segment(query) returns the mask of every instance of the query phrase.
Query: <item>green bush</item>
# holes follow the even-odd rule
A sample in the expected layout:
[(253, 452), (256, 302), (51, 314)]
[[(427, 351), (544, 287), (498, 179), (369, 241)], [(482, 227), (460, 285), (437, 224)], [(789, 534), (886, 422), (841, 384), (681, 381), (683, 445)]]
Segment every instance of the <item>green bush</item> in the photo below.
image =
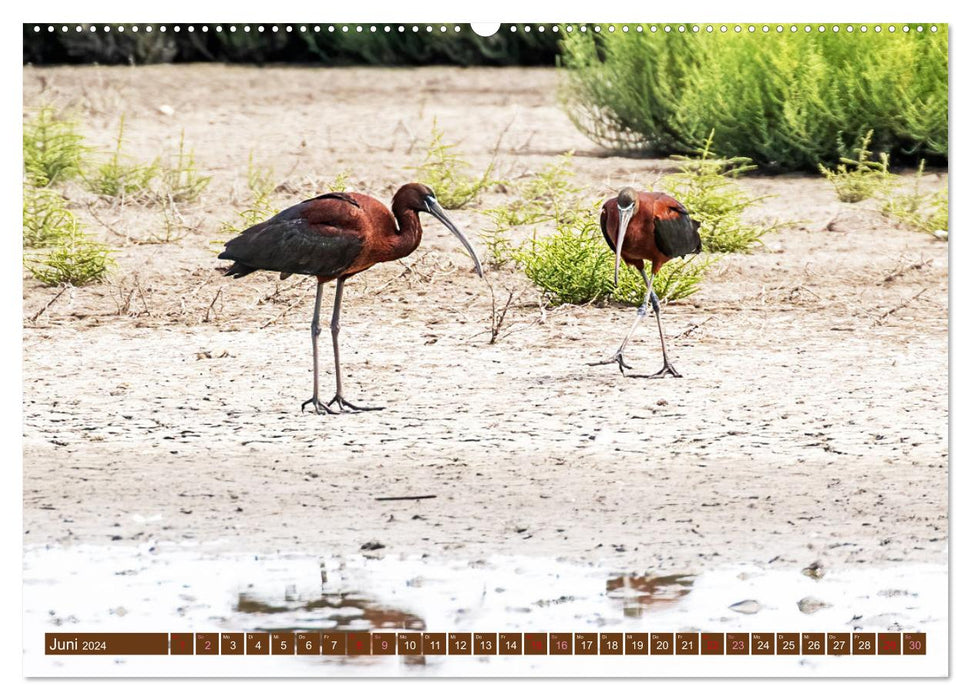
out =
[(78, 230), (78, 223), (73, 214), (67, 209), (65, 200), (57, 191), (46, 188), (37, 188), (25, 183), (23, 195), (23, 244), (25, 248), (43, 247), (51, 244), (57, 240), (73, 234)]
[[(615, 255), (605, 243), (598, 221), (589, 216), (558, 225), (554, 233), (548, 236), (535, 238), (517, 250), (514, 256), (528, 278), (545, 292), (554, 305), (614, 301), (636, 306), (642, 303), (645, 290), (643, 281), (638, 271), (627, 265), (622, 265), (618, 285), (614, 286), (613, 279)], [(667, 263), (655, 277), (653, 289), (660, 299), (671, 301), (687, 297), (697, 291), (707, 268), (715, 261), (710, 256), (700, 256)]]
[(947, 156), (948, 143), (948, 31), (943, 24), (933, 33), (926, 24), (919, 33), (914, 24), (894, 32), (834, 32), (831, 24), (822, 33), (816, 26), (765, 32), (691, 31), (690, 24), (685, 32), (632, 31), (607, 33), (566, 33), (563, 43), (561, 99), (572, 120), (595, 141), (610, 148), (667, 154), (687, 152), (701, 146), (711, 130), (715, 130), (714, 151), (744, 155), (758, 164), (779, 169), (816, 169), (819, 163), (834, 164), (871, 129), (876, 149), (892, 154)]
[(194, 152), (185, 148), (185, 134), (183, 129), (180, 135), (178, 152), (174, 155), (162, 160), (159, 166), (159, 178), (161, 190), (156, 193), (160, 200), (181, 203), (191, 203), (197, 201), (210, 182), (211, 177), (200, 174), (195, 163)]
[(469, 164), (457, 153), (456, 144), (446, 143), (444, 139), (444, 132), (438, 128), (436, 120), (432, 127), (432, 132), (422, 164), (416, 169), (418, 181), (430, 187), (434, 192), (440, 204), (446, 209), (459, 209), (477, 199), (481, 192), (496, 183), (491, 177), (494, 166), (494, 159), (480, 176), (476, 177), (468, 174)]
[(27, 257), (24, 264), (36, 279), (49, 286), (64, 284), (79, 286), (103, 280), (114, 264), (110, 249), (100, 243), (89, 238), (78, 226), (73, 231), (56, 239), (52, 247), (43, 253)]
[(924, 162), (922, 161), (914, 177), (912, 190), (904, 190), (894, 187), (887, 188), (881, 210), (885, 216), (904, 227), (929, 234), (947, 240), (948, 236), (949, 220), (948, 205), (949, 201), (947, 188), (932, 192), (921, 192), (921, 185), (924, 175)]
[(115, 148), (108, 159), (95, 167), (94, 172), (83, 179), (89, 190), (101, 196), (114, 198), (129, 197), (148, 194), (151, 182), (159, 172), (158, 161), (146, 165), (130, 162), (129, 158), (123, 154), (124, 124), (124, 114), (120, 119)]
[(562, 156), (523, 182), (511, 185), (517, 197), (505, 205), (488, 210), (484, 212), (492, 219), (492, 229), (498, 233), (516, 226), (537, 224), (546, 221), (564, 222), (575, 216), (580, 188), (573, 184), (572, 152)]
[(883, 153), (879, 162), (870, 160), (872, 153), (868, 148), (872, 135), (872, 130), (864, 137), (856, 154), (856, 159), (841, 158), (841, 163), (834, 169), (830, 169), (821, 164), (819, 166), (820, 171), (833, 185), (839, 200), (843, 202), (854, 203), (870, 198), (884, 192), (889, 185), (891, 177), (889, 170), (889, 156)]
[(250, 153), (247, 172), (247, 185), (249, 193), (250, 205), (238, 213), (235, 221), (222, 223), (221, 228), (222, 233), (234, 235), (246, 229), (271, 217), (277, 212), (272, 205), (271, 198), (276, 189), (276, 185), (272, 168), (260, 166), (254, 162), (253, 154)]
[(23, 151), (25, 172), (29, 183), (37, 187), (45, 187), (77, 176), (81, 170), (83, 157), (86, 151), (83, 137), (79, 132), (75, 121), (58, 116), (52, 106), (46, 105), (40, 108), (33, 117), (25, 122), (23, 128)]
[(700, 225), (699, 232), (705, 252), (747, 252), (766, 235), (782, 228), (788, 222), (780, 222), (752, 224), (744, 221), (744, 214), (752, 206), (770, 197), (767, 196), (750, 196), (737, 182), (737, 176), (756, 169), (748, 159), (743, 157), (724, 158), (715, 155), (711, 150), (714, 134), (709, 134), (708, 140), (695, 156), (673, 156), (679, 164), (679, 173), (662, 178), (662, 188), (682, 203)]

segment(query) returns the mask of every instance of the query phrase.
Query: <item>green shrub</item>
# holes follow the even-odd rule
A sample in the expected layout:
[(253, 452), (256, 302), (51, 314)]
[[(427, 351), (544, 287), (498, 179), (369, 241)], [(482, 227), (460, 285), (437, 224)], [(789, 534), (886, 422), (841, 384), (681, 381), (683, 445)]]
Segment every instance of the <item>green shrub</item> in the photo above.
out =
[(182, 203), (191, 203), (197, 201), (210, 182), (211, 177), (200, 174), (195, 163), (193, 150), (186, 150), (184, 129), (180, 135), (178, 152), (173, 156), (164, 159), (159, 166), (159, 179), (161, 188), (157, 195), (159, 199)]
[(264, 167), (255, 163), (252, 152), (249, 157), (247, 173), (247, 186), (249, 193), (250, 205), (237, 214), (237, 219), (231, 222), (222, 222), (221, 231), (227, 234), (236, 234), (273, 216), (277, 212), (272, 203), (271, 198), (276, 189), (276, 185), (272, 168)]
[(89, 238), (78, 226), (71, 232), (56, 239), (52, 247), (43, 253), (25, 258), (25, 266), (34, 277), (46, 285), (53, 286), (64, 284), (79, 286), (104, 280), (113, 264), (110, 249), (100, 243)]
[(659, 153), (684, 153), (701, 145), (713, 128), (715, 132), (714, 151), (744, 155), (760, 165), (781, 169), (816, 169), (819, 163), (834, 164), (849, 153), (832, 135), (840, 135), (843, 144), (856, 143), (871, 129), (877, 149), (886, 152), (946, 156), (948, 144), (948, 31), (942, 24), (935, 33), (911, 24), (906, 31), (859, 32), (818, 31), (818, 26), (763, 32), (692, 32), (690, 24), (685, 32), (654, 33), (650, 30), (606, 33), (563, 33), (561, 101), (574, 123), (592, 139), (609, 148)]
[(25, 248), (44, 247), (61, 238), (74, 234), (78, 228), (78, 222), (72, 213), (67, 209), (65, 200), (57, 191), (47, 188), (40, 188), (25, 184), (23, 195), (23, 244)]
[(720, 158), (711, 151), (714, 135), (710, 134), (708, 139), (694, 157), (674, 156), (679, 164), (679, 173), (662, 178), (662, 188), (681, 202), (700, 225), (699, 234), (706, 252), (747, 252), (766, 235), (782, 228), (787, 222), (750, 224), (744, 221), (744, 214), (751, 207), (769, 196), (750, 196), (737, 182), (738, 175), (756, 169), (748, 159), (743, 157)]
[[(637, 306), (642, 303), (645, 290), (640, 273), (630, 266), (622, 265), (618, 285), (614, 288), (613, 279), (615, 255), (606, 244), (601, 233), (599, 222), (589, 216), (558, 225), (554, 233), (548, 236), (535, 238), (516, 251), (515, 258), (521, 265), (526, 276), (546, 293), (553, 304), (581, 304), (611, 300)], [(660, 299), (671, 301), (689, 296), (697, 291), (706, 270), (714, 260), (707, 256), (670, 262), (660, 270), (654, 281), (654, 290)]]
[(438, 128), (437, 121), (433, 124), (431, 138), (428, 144), (424, 161), (416, 170), (418, 181), (430, 187), (434, 192), (440, 204), (446, 209), (458, 209), (476, 200), (482, 191), (497, 183), (490, 178), (495, 164), (493, 160), (479, 178), (468, 174), (469, 164), (456, 152), (456, 145), (444, 142), (444, 132)]
[(124, 114), (120, 119), (115, 148), (108, 160), (96, 166), (94, 173), (84, 178), (88, 189), (98, 195), (115, 198), (138, 196), (149, 192), (151, 183), (159, 171), (158, 161), (145, 165), (130, 162), (129, 158), (123, 154), (124, 122)]
[(77, 176), (81, 170), (83, 157), (86, 151), (83, 137), (78, 131), (78, 127), (75, 121), (59, 117), (52, 106), (47, 105), (40, 108), (33, 117), (24, 123), (23, 132), (23, 151), (25, 172), (29, 183), (37, 187), (45, 187)]
[(562, 223), (568, 222), (576, 216), (580, 189), (571, 182), (575, 173), (572, 167), (572, 153), (567, 153), (523, 182), (512, 185), (517, 197), (503, 206), (490, 209), (485, 212), (492, 220), (492, 231), (501, 232), (517, 226), (532, 225), (547, 221)]
[(949, 224), (948, 203), (948, 193), (947, 188), (928, 193), (921, 192), (921, 184), (924, 174), (924, 163), (922, 160), (913, 180), (913, 190), (903, 191), (897, 188), (887, 188), (882, 206), (882, 213), (893, 221), (907, 228), (931, 234), (947, 241)]
[(856, 153), (856, 159), (841, 158), (841, 163), (834, 169), (830, 169), (821, 164), (819, 166), (820, 171), (833, 185), (839, 200), (843, 202), (854, 203), (870, 198), (884, 192), (889, 185), (891, 177), (889, 170), (889, 157), (885, 152), (879, 161), (870, 160), (872, 153), (868, 148), (872, 135), (871, 131), (864, 136)]

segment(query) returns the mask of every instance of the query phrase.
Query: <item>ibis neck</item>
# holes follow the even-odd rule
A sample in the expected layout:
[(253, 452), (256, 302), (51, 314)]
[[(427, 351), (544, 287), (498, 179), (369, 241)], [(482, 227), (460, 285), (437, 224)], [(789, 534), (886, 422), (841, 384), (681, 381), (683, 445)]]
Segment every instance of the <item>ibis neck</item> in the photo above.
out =
[(402, 208), (394, 207), (392, 211), (398, 226), (398, 235), (393, 245), (396, 260), (412, 253), (420, 243), (422, 235), (422, 229), (418, 214), (415, 210), (408, 208)]

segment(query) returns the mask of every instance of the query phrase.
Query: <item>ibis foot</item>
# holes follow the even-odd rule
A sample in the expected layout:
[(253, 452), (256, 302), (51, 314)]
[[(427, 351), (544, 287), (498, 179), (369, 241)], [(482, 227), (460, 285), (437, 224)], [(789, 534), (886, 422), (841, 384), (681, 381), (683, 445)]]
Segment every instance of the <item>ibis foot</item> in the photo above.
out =
[(622, 374), (624, 374), (624, 370), (632, 369), (632, 367), (626, 363), (622, 352), (617, 352), (610, 358), (600, 361), (588, 363), (588, 366), (597, 366), (617, 363)]
[(336, 394), (326, 405), (327, 409), (336, 404), (336, 407), (340, 409), (338, 412), (362, 412), (383, 410), (385, 407), (368, 407), (358, 406), (344, 399), (340, 394)]
[(639, 378), (658, 379), (669, 375), (675, 378), (682, 378), (682, 376), (670, 363), (665, 362), (661, 370), (653, 374), (647, 375), (629, 374), (631, 375), (625, 375), (632, 378)]
[(315, 396), (301, 404), (301, 412), (303, 412), (307, 405), (312, 405), (315, 413), (320, 414), (335, 414), (340, 412), (329, 409), (329, 404), (324, 403)]

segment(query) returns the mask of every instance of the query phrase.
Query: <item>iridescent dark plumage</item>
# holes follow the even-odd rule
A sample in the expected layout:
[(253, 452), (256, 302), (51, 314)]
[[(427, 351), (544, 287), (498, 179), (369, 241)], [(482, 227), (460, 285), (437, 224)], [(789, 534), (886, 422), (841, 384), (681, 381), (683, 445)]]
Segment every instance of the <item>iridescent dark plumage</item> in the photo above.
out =
[[(259, 270), (279, 272), (282, 279), (294, 274), (314, 275), (318, 281), (313, 320), (311, 325), (314, 363), (314, 394), (304, 405), (311, 404), (318, 413), (331, 412), (330, 406), (335, 405), (338, 409), (367, 410), (355, 406), (343, 398), (338, 344), (339, 320), (343, 287), (345, 280), (377, 264), (406, 257), (418, 247), (423, 233), (418, 212), (427, 212), (439, 219), (461, 242), (473, 259), (477, 273), (482, 276), (481, 266), (470, 244), (441, 208), (430, 188), (415, 182), (400, 187), (393, 198), (391, 210), (372, 197), (358, 193), (328, 193), (304, 201), (282, 211), (266, 221), (250, 227), (228, 242), (219, 258), (234, 261), (224, 273), (238, 279)], [(319, 318), (323, 285), (332, 280), (337, 282), (331, 327), (335, 360), (336, 394), (326, 405), (318, 399), (318, 352)]]

